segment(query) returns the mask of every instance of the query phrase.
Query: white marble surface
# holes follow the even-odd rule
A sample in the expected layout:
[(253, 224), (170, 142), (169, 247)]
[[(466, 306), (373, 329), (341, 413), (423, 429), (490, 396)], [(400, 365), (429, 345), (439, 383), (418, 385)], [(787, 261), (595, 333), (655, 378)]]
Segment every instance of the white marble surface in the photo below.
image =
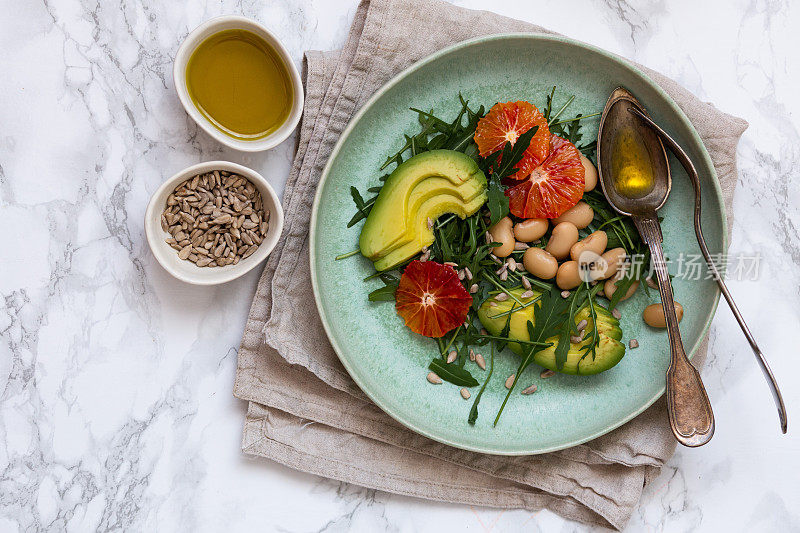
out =
[[(0, 531), (126, 529), (134, 530), (433, 531), (454, 529), (571, 531), (585, 529), (548, 512), (496, 511), (424, 502), (344, 485), (243, 456), (239, 446), (245, 405), (231, 396), (236, 353), (258, 271), (217, 289), (190, 287), (171, 278), (154, 262), (143, 237), (142, 218), (150, 194), (172, 173), (195, 162), (223, 157), (256, 168), (281, 191), (290, 165), (292, 140), (265, 154), (246, 155), (226, 150), (203, 134), (183, 112), (172, 87), (171, 60), (183, 36), (205, 19), (221, 13), (241, 13), (263, 22), (282, 37), (298, 63), (304, 49), (330, 49), (342, 45), (357, 0), (275, 1), (1, 0), (0, 11), (0, 296)], [(672, 76), (702, 98), (751, 122), (739, 149), (740, 172), (732, 252), (763, 254), (760, 279), (730, 284), (784, 388), (790, 415), (790, 435), (780, 436), (772, 403), (748, 348), (729, 311), (722, 306), (711, 330), (711, 357), (704, 376), (717, 415), (717, 435), (705, 449), (679, 451), (646, 493), (629, 531), (800, 531), (800, 440), (797, 429), (800, 418), (800, 327), (800, 136), (800, 55), (797, 50), (800, 5), (785, 0), (680, 1), (564, 0), (496, 2), (461, 0), (459, 4), (498, 10), (622, 54)]]

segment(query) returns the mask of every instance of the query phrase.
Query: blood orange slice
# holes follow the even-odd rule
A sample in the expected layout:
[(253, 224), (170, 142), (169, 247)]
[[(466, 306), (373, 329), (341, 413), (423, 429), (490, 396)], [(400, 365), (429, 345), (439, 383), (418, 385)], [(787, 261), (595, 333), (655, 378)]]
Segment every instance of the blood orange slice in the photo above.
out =
[(474, 137), (481, 156), (485, 157), (504, 148), (506, 141), (514, 144), (519, 137), (535, 125), (539, 127), (524, 155), (516, 166), (518, 170), (511, 178), (516, 179), (523, 179), (548, 156), (550, 141), (550, 134), (547, 121), (537, 107), (525, 101), (496, 103), (485, 116), (479, 120)]
[(583, 196), (585, 171), (581, 161), (579, 150), (570, 142), (552, 134), (550, 141), (550, 153), (546, 159), (532, 171), (527, 180), (506, 189), (505, 193), (509, 198), (510, 213), (522, 218), (555, 218), (578, 203)]
[(464, 322), (473, 300), (467, 290), (462, 286), (455, 271), (452, 267), (429, 261), (423, 262), (416, 260), (408, 265), (402, 274), (396, 294), (396, 311), (404, 320), (406, 325), (414, 332), (428, 337), (440, 337)]

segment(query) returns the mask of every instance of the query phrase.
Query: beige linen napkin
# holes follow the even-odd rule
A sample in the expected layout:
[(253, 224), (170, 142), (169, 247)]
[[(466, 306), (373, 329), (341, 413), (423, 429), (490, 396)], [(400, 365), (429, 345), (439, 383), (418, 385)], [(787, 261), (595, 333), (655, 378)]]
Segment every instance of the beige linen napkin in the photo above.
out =
[[(308, 52), (305, 59), (306, 101), (295, 160), (284, 192), (283, 204), (286, 214), (284, 235), (268, 259), (255, 296), (239, 352), (234, 395), (250, 402), (244, 427), (243, 450), (307, 472), (389, 492), (451, 502), (505, 508), (548, 509), (577, 521), (621, 529), (628, 522), (646, 484), (673, 453), (675, 443), (667, 424), (663, 399), (625, 426), (581, 446), (540, 456), (508, 457), (477, 454), (439, 444), (406, 429), (366, 399), (343, 368), (326, 337), (314, 303), (309, 273), (308, 236), (312, 201), (322, 169), (333, 146), (351, 117), (382, 84), (417, 60), (450, 44), (480, 35), (507, 32), (552, 33), (540, 27), (488, 13), (463, 9), (435, 0), (364, 0), (359, 7), (344, 49), (336, 53)], [(729, 209), (736, 181), (735, 150), (746, 123), (702, 102), (668, 78), (644, 69), (685, 110), (711, 153)]]

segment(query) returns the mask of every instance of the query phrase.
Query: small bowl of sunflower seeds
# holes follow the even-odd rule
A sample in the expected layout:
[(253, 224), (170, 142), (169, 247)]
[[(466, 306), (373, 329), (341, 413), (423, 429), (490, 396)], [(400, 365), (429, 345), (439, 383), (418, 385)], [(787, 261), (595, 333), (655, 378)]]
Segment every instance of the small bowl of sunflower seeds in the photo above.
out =
[(243, 275), (265, 260), (276, 244), (281, 233), (283, 224), (283, 212), (276, 194), (268, 182), (259, 173), (238, 164), (222, 161), (212, 161), (191, 166), (168, 179), (153, 195), (147, 208), (145, 219), (145, 229), (147, 240), (156, 259), (170, 274), (185, 282), (198, 285), (211, 285), (228, 282)]

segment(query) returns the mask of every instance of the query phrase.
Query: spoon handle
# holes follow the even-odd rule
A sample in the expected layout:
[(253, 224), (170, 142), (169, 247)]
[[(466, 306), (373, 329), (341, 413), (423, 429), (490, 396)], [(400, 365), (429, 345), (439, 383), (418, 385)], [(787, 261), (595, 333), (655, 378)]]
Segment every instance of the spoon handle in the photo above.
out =
[(633, 112), (661, 137), (662, 141), (668, 146), (686, 171), (692, 182), (695, 195), (694, 218), (695, 233), (702, 253), (723, 295), (754, 353), (771, 391), (778, 413), (782, 433), (787, 433), (787, 416), (784, 401), (777, 382), (765, 357), (756, 342), (714, 262), (708, 249), (703, 234), (701, 224), (701, 193), (699, 177), (691, 159), (675, 140), (649, 118), (634, 108), (629, 108)]
[(671, 428), (678, 442), (686, 446), (693, 447), (704, 445), (712, 438), (714, 431), (714, 418), (710, 402), (699, 374), (687, 357), (681, 340), (673, 294), (662, 246), (662, 235), (660, 226), (654, 212), (651, 216), (633, 216), (632, 219), (643, 239), (648, 245), (657, 279), (667, 326), (671, 355), (671, 360), (666, 379), (667, 403)]

